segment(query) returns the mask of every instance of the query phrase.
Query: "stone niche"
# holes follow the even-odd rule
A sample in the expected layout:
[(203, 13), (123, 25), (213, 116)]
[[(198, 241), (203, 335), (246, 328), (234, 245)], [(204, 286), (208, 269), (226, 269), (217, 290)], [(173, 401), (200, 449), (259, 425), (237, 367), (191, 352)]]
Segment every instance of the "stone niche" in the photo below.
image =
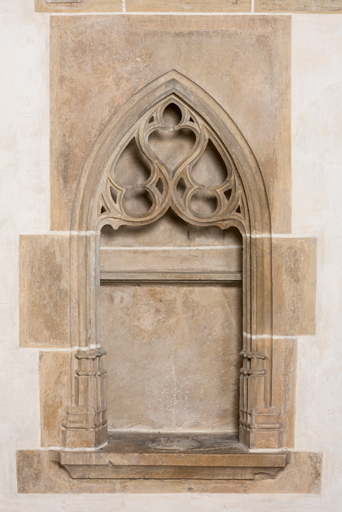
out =
[(120, 228), (115, 234), (111, 228), (102, 230), (100, 252), (101, 286), (100, 290), (101, 338), (106, 349), (107, 389), (107, 417), (109, 430), (125, 429), (164, 432), (200, 432), (207, 431), (238, 435), (238, 406), (242, 343), (242, 247), (240, 234), (232, 230), (222, 231), (217, 228), (196, 228), (178, 218), (170, 211), (149, 228)]
[[(22, 237), (20, 267), (21, 295), (21, 345), (50, 348), (40, 355), (42, 443), (50, 451), (18, 451), (18, 487), (21, 492), (320, 492), (321, 455), (288, 451), (294, 444), (296, 335), (315, 332), (315, 240), (274, 237), (272, 225), (285, 234), (290, 226), (290, 197), (289, 154), (288, 81), (289, 18), (253, 19), (174, 18), (174, 29), (163, 19), (83, 17), (78, 19), (54, 18), (52, 25), (52, 212), (51, 225), (59, 234)], [(145, 38), (131, 45), (132, 63), (136, 63), (136, 51), (153, 66), (147, 81), (145, 67), (138, 64), (136, 80), (145, 82), (138, 87), (118, 88), (114, 115), (95, 132), (89, 121), (109, 105), (111, 95), (105, 84), (101, 98), (93, 98), (93, 87), (131, 71), (125, 60), (94, 74), (132, 32)], [(222, 44), (240, 51), (247, 45), (263, 69), (248, 78), (249, 57), (237, 59), (232, 54), (216, 73), (205, 66), (213, 51), (203, 52), (202, 81), (213, 93), (218, 86), (217, 98), (193, 79), (192, 65), (169, 46), (170, 39), (180, 51), (179, 34), (184, 38), (180, 48), (186, 53), (188, 36), (193, 41), (192, 58), (209, 41), (222, 53)], [(221, 105), (230, 105), (242, 121), (248, 106), (250, 123), (239, 126)], [(173, 68), (164, 70), (155, 53), (169, 63), (177, 61), (183, 72)], [(241, 85), (242, 91), (234, 90), (226, 79), (228, 70)], [(89, 63), (81, 71), (78, 62), (87, 47)], [(251, 141), (261, 140), (254, 153), (244, 132), (248, 132)], [(168, 47), (157, 49), (162, 32)], [(260, 134), (260, 115), (266, 115), (267, 122)], [(75, 100), (85, 108), (73, 110)], [(261, 104), (269, 105), (264, 114)]]

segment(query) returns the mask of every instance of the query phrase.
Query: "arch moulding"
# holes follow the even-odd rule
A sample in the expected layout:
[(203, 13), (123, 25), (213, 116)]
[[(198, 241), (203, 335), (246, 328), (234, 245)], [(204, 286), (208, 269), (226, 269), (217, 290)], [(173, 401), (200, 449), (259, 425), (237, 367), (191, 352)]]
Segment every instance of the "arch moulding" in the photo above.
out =
[[(252, 150), (236, 124), (215, 100), (199, 86), (178, 72), (173, 70), (151, 82), (134, 95), (109, 122), (95, 143), (80, 175), (74, 199), (70, 227), (71, 325), (71, 346), (79, 348), (73, 352), (71, 368), (72, 403), (62, 426), (62, 436), (66, 449), (96, 449), (107, 442), (106, 396), (106, 372), (102, 363), (105, 350), (101, 343), (99, 325), (99, 238), (102, 227), (109, 223), (115, 230), (121, 225), (144, 225), (155, 221), (171, 208), (188, 223), (205, 226), (214, 225), (224, 229), (234, 226), (240, 230), (243, 241), (243, 344), (240, 383), (240, 412), (239, 441), (248, 448), (282, 448), (282, 427), (278, 420), (279, 414), (272, 403), (272, 296), (271, 225), (269, 204), (262, 174)], [(181, 126), (190, 127), (197, 136), (193, 154), (179, 165), (171, 178), (159, 160), (145, 147), (145, 132), (161, 123), (158, 113), (172, 100), (182, 112)], [(144, 185), (152, 198), (152, 206), (147, 214), (139, 216), (129, 215), (123, 205), (124, 191), (112, 181), (111, 166), (133, 133), (136, 135), (140, 149), (151, 163), (151, 177)], [(221, 187), (211, 187), (219, 205), (212, 214), (205, 216), (197, 215), (191, 208), (189, 199), (198, 186), (191, 178), (189, 169), (206, 145), (208, 138), (213, 140), (224, 161), (229, 164), (231, 172)], [(183, 177), (187, 191), (180, 200), (176, 192), (177, 183)], [(158, 179), (162, 181), (162, 192), (157, 190)], [(115, 188), (115, 197), (109, 193), (110, 187)]]

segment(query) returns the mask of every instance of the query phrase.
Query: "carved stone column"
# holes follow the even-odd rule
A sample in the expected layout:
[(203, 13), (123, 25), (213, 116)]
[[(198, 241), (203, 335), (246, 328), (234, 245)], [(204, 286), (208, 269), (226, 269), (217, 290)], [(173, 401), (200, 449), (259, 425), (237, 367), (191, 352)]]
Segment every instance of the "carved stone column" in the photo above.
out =
[(272, 356), (273, 352), (272, 335), (272, 261), (271, 257), (272, 249), (271, 237), (269, 233), (264, 233), (246, 237), (244, 248), (245, 255), (244, 268), (244, 292), (250, 299), (245, 301), (244, 314), (245, 318), (244, 323), (243, 350), (241, 354), (243, 358), (240, 381), (240, 425), (239, 430), (240, 442), (252, 449), (263, 448), (279, 448), (283, 446), (283, 433), (282, 426), (279, 421), (279, 412), (272, 405)]
[(243, 368), (241, 369), (240, 386), (240, 442), (253, 449), (258, 448), (278, 448), (282, 446), (283, 442), (283, 432), (278, 419), (280, 414), (274, 407), (265, 405), (265, 382), (268, 372), (266, 366), (268, 357), (265, 352), (251, 352), (244, 350), (240, 353), (243, 357)]
[(67, 412), (66, 420), (62, 425), (62, 442), (65, 447), (74, 448), (94, 448), (104, 444), (107, 440), (106, 389), (106, 371), (103, 367), (103, 357), (107, 352), (97, 343), (99, 330), (98, 305), (99, 270), (95, 262), (99, 260), (95, 256), (98, 252), (98, 235), (93, 232), (81, 232), (70, 235), (71, 314), (72, 336), (72, 345), (78, 349), (73, 352), (71, 367), (72, 403)]
[(103, 367), (102, 358), (107, 352), (101, 348), (98, 349), (91, 349), (86, 351), (78, 350), (75, 355), (78, 362), (78, 366), (75, 373), (75, 405), (71, 406), (67, 412), (67, 418), (62, 427), (62, 434), (63, 444), (67, 447), (98, 447), (107, 441), (106, 395), (106, 371)]

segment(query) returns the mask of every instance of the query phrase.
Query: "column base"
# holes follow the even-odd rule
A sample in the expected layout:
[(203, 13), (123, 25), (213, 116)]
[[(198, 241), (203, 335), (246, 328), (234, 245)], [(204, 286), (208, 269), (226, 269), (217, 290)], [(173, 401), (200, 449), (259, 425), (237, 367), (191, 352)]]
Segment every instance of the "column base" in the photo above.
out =
[(283, 447), (283, 432), (282, 428), (250, 428), (240, 425), (239, 432), (239, 439), (241, 443), (250, 449), (277, 449)]
[(108, 429), (107, 424), (94, 428), (74, 428), (66, 427), (62, 426), (62, 439), (63, 445), (67, 448), (96, 448), (106, 443), (108, 439)]

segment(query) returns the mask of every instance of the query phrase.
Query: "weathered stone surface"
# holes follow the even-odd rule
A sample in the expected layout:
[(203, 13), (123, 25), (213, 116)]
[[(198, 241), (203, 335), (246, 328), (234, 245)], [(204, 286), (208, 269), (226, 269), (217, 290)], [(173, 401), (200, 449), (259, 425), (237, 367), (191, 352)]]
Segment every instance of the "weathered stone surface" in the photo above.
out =
[(181, 0), (126, 0), (126, 8), (127, 12), (207, 12), (251, 12), (251, 0)]
[(144, 247), (141, 251), (137, 248), (122, 250), (116, 250), (112, 247), (108, 248), (102, 248), (100, 252), (100, 269), (102, 274), (118, 272), (138, 272), (169, 273), (180, 272), (207, 273), (242, 272), (242, 247), (237, 246), (228, 248), (208, 248), (202, 247), (198, 249), (187, 250), (183, 248), (178, 249), (174, 247), (170, 250), (151, 247), (148, 251)]
[(41, 442), (42, 446), (61, 446), (61, 424), (65, 419), (67, 407), (70, 405), (70, 354), (63, 352), (41, 352), (39, 357), (40, 383), (40, 404), (41, 426)]
[(251, 146), (260, 164), (270, 199), (274, 231), (288, 232), (291, 225), (291, 208), (289, 88), (290, 20), (284, 17), (270, 18), (178, 16), (87, 17), (55, 17), (51, 19), (51, 90), (52, 112), (51, 135), (51, 175), (52, 197), (51, 222), (54, 229), (68, 229), (70, 218), (70, 208), (79, 174), (92, 145), (108, 120), (131, 96), (152, 80), (174, 68), (206, 90), (233, 118)]
[(272, 393), (274, 405), (280, 413), (280, 421), (283, 426), (283, 443), (285, 447), (294, 447), (295, 435), (295, 409), (296, 387), (296, 373), (297, 351), (297, 340), (283, 338), (285, 339), (275, 339), (273, 342), (273, 384)]
[(227, 230), (222, 230), (216, 226), (202, 227), (194, 226), (182, 220), (171, 209), (157, 221), (151, 224), (144, 226), (122, 226), (114, 232), (111, 226), (104, 226), (101, 232), (101, 247), (185, 247), (228, 246), (241, 247), (242, 244), (240, 232), (235, 228), (231, 228)]
[(78, 0), (74, 2), (67, 0), (64, 2), (60, 0), (53, 2), (53, 0), (35, 0), (35, 11), (38, 12), (71, 13), (78, 13), (82, 12), (86, 13), (97, 12), (122, 12), (122, 0)]
[(226, 435), (196, 434), (165, 434), (161, 436), (159, 432), (156, 434), (128, 433), (113, 433), (107, 446), (95, 453), (67, 451), (50, 451), (50, 460), (57, 462), (67, 469), (72, 478), (84, 478), (133, 479), (138, 478), (150, 479), (233, 480), (257, 480), (261, 471), (265, 478), (273, 478), (286, 467), (288, 460), (288, 452), (272, 453), (249, 453), (245, 448), (238, 444), (232, 444), (233, 438)]
[(183, 480), (162, 481), (150, 480), (140, 480), (72, 479), (67, 472), (57, 463), (49, 460), (49, 451), (30, 450), (24, 451), (17, 451), (18, 493), (139, 493), (188, 492), (236, 493), (319, 493), (321, 484), (322, 460), (321, 454), (306, 452), (289, 452), (289, 463), (285, 469), (276, 479), (251, 481)]
[[(103, 17), (76, 18), (57, 18), (52, 22), (53, 42), (52, 60), (57, 71), (52, 91), (52, 218), (54, 227), (71, 230), (70, 253), (72, 344), (82, 346), (75, 363), (75, 405), (69, 408), (63, 438), (67, 447), (93, 447), (105, 440), (106, 421), (105, 376), (102, 345), (110, 352), (107, 362), (109, 389), (108, 419), (110, 428), (227, 431), (238, 431), (238, 381), (241, 374), (240, 429), (243, 442), (251, 448), (281, 448), (282, 432), (278, 412), (271, 400), (272, 360), (272, 320), (271, 223), (286, 232), (290, 224), (290, 196), (288, 128), (288, 75), (280, 71), (279, 62), (288, 63), (289, 19), (235, 19), (233, 23), (223, 18), (189, 19), (154, 17), (125, 17), (118, 19)], [(242, 309), (240, 286), (188, 286), (188, 280), (201, 273), (221, 274), (225, 261), (216, 257), (220, 248), (201, 247), (202, 253), (181, 253), (170, 236), (171, 248), (149, 251), (140, 258), (140, 250), (101, 246), (103, 270), (113, 269), (112, 276), (102, 282), (114, 281), (118, 269), (129, 282), (131, 269), (143, 273), (144, 286), (133, 284), (102, 288), (102, 334), (99, 329), (98, 292), (98, 251), (95, 230), (108, 223), (116, 229), (123, 224), (142, 225), (156, 221), (170, 208), (191, 225), (207, 227), (205, 236), (197, 240), (197, 231), (187, 228), (187, 238), (208, 243), (214, 233), (208, 226), (227, 228), (233, 225), (250, 235), (244, 239), (245, 301)], [(184, 271), (183, 286), (163, 285), (163, 275)], [(241, 245), (233, 245), (229, 268), (240, 271)], [(200, 66), (193, 59), (207, 41), (211, 43)], [(127, 105), (108, 121), (103, 114), (110, 109), (113, 113), (129, 98)], [(210, 73), (209, 60), (220, 58), (221, 66), (215, 66), (215, 77)], [(152, 285), (148, 274), (159, 273), (158, 286)], [(236, 125), (214, 98), (235, 115)], [(263, 176), (246, 140), (260, 159)], [(133, 76), (127, 62), (138, 63)], [(102, 130), (90, 155), (87, 149)], [(240, 375), (240, 352), (243, 347), (243, 371)], [(125, 47), (125, 60), (117, 59)], [(232, 89), (227, 88), (227, 74), (231, 80)], [(79, 186), (73, 202), (76, 180)], [(153, 71), (146, 73), (147, 62)]]
[[(115, 454), (151, 454), (155, 456), (159, 453), (164, 453), (182, 454), (186, 453), (197, 454), (244, 454), (248, 453), (248, 449), (239, 443), (236, 434), (199, 432), (200, 433), (188, 432), (179, 433), (175, 432), (170, 433), (126, 431), (109, 431), (108, 444), (104, 447), (97, 451), (94, 460), (96, 462), (103, 462), (106, 464), (110, 461), (115, 459)], [(80, 452), (82, 454), (90, 454), (90, 452)], [(85, 460), (81, 458), (83, 464)]]
[(109, 428), (127, 428), (208, 430), (237, 431), (238, 421), (239, 370), (241, 366), (242, 332), (241, 287), (187, 286), (155, 286), (151, 285), (141, 286), (101, 286), (101, 319), (102, 331), (101, 342), (107, 353), (105, 364), (108, 371), (108, 416)]
[(67, 236), (43, 235), (26, 235), (20, 237), (20, 345), (24, 347), (70, 347), (69, 277), (69, 241)]
[[(251, 0), (150, 0), (126, 0), (125, 5), (127, 12), (185, 12), (189, 13), (204, 12), (251, 12)], [(66, 13), (118, 12), (123, 12), (122, 0), (54, 0), (35, 0), (35, 12)], [(302, 12), (337, 13), (342, 12), (342, 0), (255, 0), (254, 8), (255, 12)]]
[(273, 287), (274, 301), (273, 306), (274, 334), (290, 336), (315, 334), (316, 314), (316, 239), (312, 238), (273, 238)]
[(255, 12), (310, 12), (327, 13), (331, 12), (334, 13), (342, 12), (342, 0), (255, 0)]

